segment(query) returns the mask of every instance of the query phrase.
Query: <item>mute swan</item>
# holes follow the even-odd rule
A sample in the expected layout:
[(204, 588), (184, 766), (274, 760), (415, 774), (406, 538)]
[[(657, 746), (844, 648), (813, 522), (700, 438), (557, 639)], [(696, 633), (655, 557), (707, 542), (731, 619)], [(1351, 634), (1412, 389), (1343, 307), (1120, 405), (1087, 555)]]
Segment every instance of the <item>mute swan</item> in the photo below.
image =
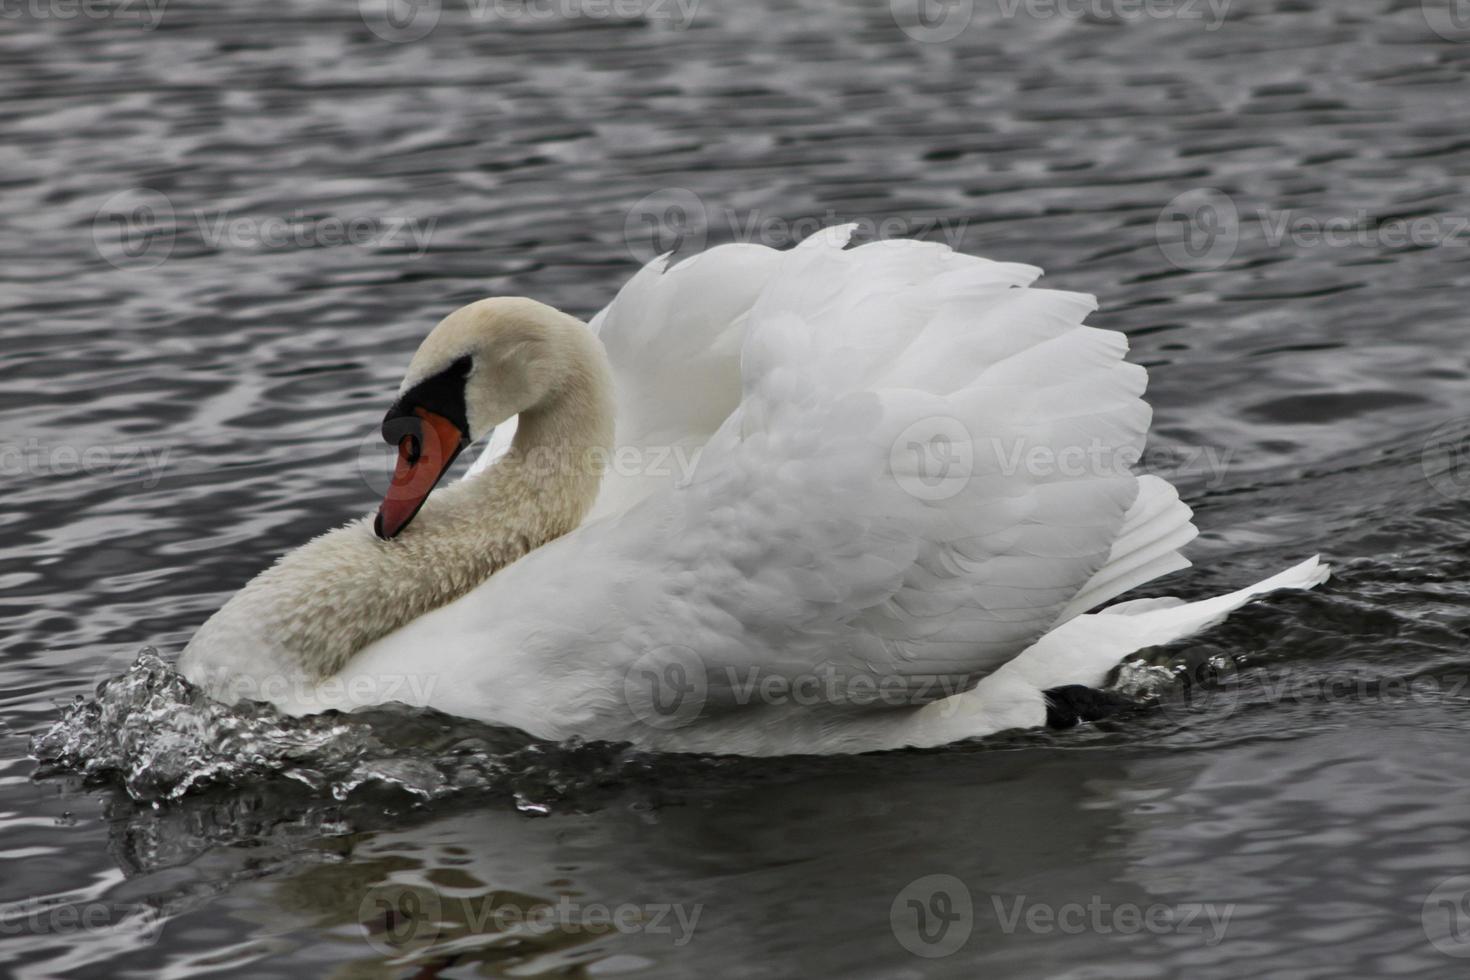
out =
[[(316, 538), (259, 575), (202, 626), (181, 656), (180, 671), (221, 700), (265, 699), (294, 714), (399, 700), (522, 729), (538, 737), (625, 740), (645, 749), (759, 754), (848, 752), (943, 744), (1008, 728), (1040, 726), (1076, 686), (1095, 687), (1126, 653), (1188, 635), (1271, 589), (1313, 587), (1328, 576), (1315, 558), (1243, 591), (1204, 601), (1139, 600), (1088, 613), (1131, 588), (1189, 564), (1177, 550), (1196, 535), (1190, 510), (1163, 479), (1131, 474), (1149, 423), (1144, 369), (1126, 362), (1124, 336), (1082, 325), (1093, 297), (1029, 287), (1040, 269), (961, 255), (937, 244), (889, 240), (847, 249), (848, 228), (829, 228), (785, 252), (756, 245), (724, 245), (669, 267), (666, 256), (645, 266), (589, 325), (527, 298), (483, 299), (446, 316), (414, 354), (383, 433), (400, 450), (390, 490), (378, 512)], [(501, 427), (467, 477), (429, 494), (462, 449)]]

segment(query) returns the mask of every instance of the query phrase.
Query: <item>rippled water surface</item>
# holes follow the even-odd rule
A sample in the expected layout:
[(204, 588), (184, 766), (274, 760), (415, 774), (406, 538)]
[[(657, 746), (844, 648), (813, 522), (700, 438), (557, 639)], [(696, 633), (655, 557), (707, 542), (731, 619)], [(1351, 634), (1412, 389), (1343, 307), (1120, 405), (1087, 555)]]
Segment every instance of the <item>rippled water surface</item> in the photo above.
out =
[[(1, 36), (0, 418), (5, 490), (0, 527), (0, 973), (22, 977), (245, 976), (1462, 977), (1470, 950), (1470, 812), (1467, 481), (1456, 451), (1469, 432), (1470, 284), (1470, 24), (1447, 3), (1287, 0), (1155, 6), (977, 3), (968, 27), (879, 2), (474, 5), (448, 0), (429, 35), (346, 2), (166, 3), (154, 30), (141, 3), (102, 17), (61, 17), (59, 0), (7, 11)], [(1152, 378), (1154, 468), (1172, 477), (1197, 512), (1196, 568), (1155, 588), (1198, 598), (1322, 550), (1338, 573), (1320, 593), (1275, 598), (1151, 659), (1212, 666), (1188, 699), (1066, 733), (1007, 737), (945, 751), (833, 760), (652, 760), (606, 746), (555, 746), (409, 711), (295, 726), (267, 713), (232, 716), (204, 758), (157, 757), (133, 774), (39, 769), (26, 748), (72, 698), (125, 671), (146, 644), (170, 659), (207, 614), (274, 556), (375, 502), (376, 424), (413, 346), (445, 310), (488, 293), (525, 293), (589, 316), (654, 249), (744, 239), (779, 245), (836, 219), (1046, 267), (1049, 284), (1099, 295), (1098, 325), (1125, 331)], [(159, 728), (198, 717), (160, 660), (146, 660), (108, 693), (148, 698)], [(935, 923), (961, 914), (921, 880), (938, 873), (972, 909), (949, 952), (896, 928), (916, 895)], [(637, 928), (597, 927), (597, 910), (637, 912)], [(178, 784), (225, 758), (229, 779)], [(576, 914), (534, 919), (561, 901)]]

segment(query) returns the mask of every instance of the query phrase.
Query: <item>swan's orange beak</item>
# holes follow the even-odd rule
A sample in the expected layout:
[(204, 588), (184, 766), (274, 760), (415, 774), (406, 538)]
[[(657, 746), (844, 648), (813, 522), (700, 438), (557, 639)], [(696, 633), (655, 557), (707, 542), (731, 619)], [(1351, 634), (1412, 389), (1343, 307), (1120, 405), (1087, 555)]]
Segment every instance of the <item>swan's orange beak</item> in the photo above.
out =
[(468, 437), (455, 423), (425, 408), (417, 407), (411, 413), (390, 418), (385, 424), (384, 431), (390, 442), (397, 440), (398, 455), (390, 487), (375, 518), (374, 529), (378, 537), (385, 540), (395, 537), (412, 521), (436, 485), (468, 442)]

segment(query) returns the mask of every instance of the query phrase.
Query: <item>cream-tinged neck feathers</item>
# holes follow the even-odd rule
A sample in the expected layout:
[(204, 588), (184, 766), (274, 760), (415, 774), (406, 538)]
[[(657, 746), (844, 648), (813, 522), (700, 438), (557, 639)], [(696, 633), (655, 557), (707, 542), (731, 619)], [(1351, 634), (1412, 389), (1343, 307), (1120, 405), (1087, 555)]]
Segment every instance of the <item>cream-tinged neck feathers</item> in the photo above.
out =
[[(511, 450), (486, 471), (435, 490), (408, 527), (390, 541), (375, 536), (371, 518), (360, 519), (312, 540), (256, 577), (197, 632), (180, 661), (187, 674), (191, 658), (200, 663), (267, 657), (281, 673), (309, 680), (332, 676), (360, 649), (410, 621), (461, 596), (515, 559), (576, 527), (594, 501), (613, 440), (614, 406), (610, 371), (600, 342), (584, 323), (540, 303), (521, 298), (487, 299), (453, 312), (428, 336), (411, 362), (396, 410), (417, 393), (438, 389), (437, 398), (459, 403), (468, 439), (479, 439), (510, 416), (520, 416)], [(256, 648), (223, 659), (214, 645), (244, 643)], [(215, 696), (271, 699), (257, 692), (214, 690)], [(438, 378), (453, 378), (450, 391)]]

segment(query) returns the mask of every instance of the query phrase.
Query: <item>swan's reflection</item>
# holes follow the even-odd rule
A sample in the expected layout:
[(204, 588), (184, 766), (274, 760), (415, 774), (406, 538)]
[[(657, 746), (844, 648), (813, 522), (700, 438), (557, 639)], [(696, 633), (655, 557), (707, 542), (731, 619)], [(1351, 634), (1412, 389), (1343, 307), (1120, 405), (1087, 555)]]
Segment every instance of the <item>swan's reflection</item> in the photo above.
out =
[(976, 912), (970, 936), (943, 964), (964, 974), (1005, 950), (1010, 939), (997, 925), (990, 895), (1063, 898), (1081, 875), (1117, 900), (1149, 901), (1145, 889), (1126, 882), (1122, 824), (1109, 798), (1092, 799), (1094, 785), (1126, 786), (1129, 766), (1091, 752), (1061, 752), (1033, 741), (1010, 749), (760, 762), (646, 758), (630, 783), (573, 795), (548, 819), (530, 819), (500, 797), (436, 806), (434, 812), (394, 814), (379, 804), (314, 807), (301, 797), (291, 818), (282, 798), (227, 796), (193, 799), (162, 813), (120, 814), (114, 826), (115, 855), (136, 876), (165, 878), (187, 865), (209, 880), (213, 897), (175, 918), (169, 928), (182, 937), (208, 928), (218, 951), (220, 928), (238, 937), (257, 974), (306, 957), (334, 962), (338, 976), (610, 974), (689, 976), (702, 964), (782, 961), (796, 975), (911, 975), (936, 965), (908, 952), (895, 936), (895, 900), (914, 880), (935, 872), (956, 876), (970, 892)]

